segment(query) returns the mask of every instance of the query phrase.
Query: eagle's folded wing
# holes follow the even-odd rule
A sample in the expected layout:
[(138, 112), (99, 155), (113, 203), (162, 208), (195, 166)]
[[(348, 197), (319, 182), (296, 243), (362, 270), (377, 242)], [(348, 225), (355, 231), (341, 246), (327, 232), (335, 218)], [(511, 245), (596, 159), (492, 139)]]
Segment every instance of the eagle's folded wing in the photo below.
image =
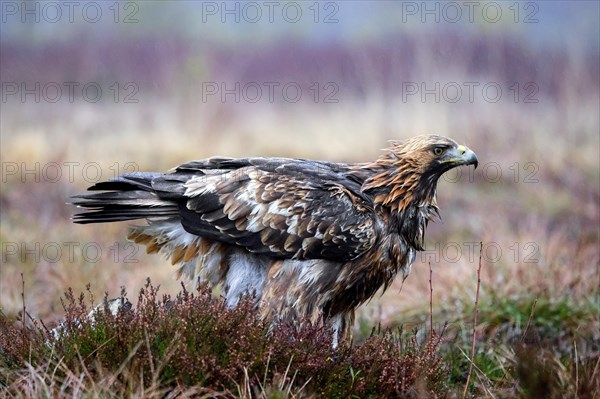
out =
[(185, 191), (182, 196), (187, 200), (179, 202), (181, 222), (187, 232), (243, 247), (253, 252), (280, 258), (306, 259), (315, 258), (343, 261), (355, 259), (372, 247), (376, 239), (374, 216), (371, 210), (359, 196), (340, 183), (326, 180), (305, 170), (296, 170), (292, 173), (281, 173), (282, 169), (274, 170), (252, 166), (245, 166), (225, 173), (196, 176), (184, 183)]

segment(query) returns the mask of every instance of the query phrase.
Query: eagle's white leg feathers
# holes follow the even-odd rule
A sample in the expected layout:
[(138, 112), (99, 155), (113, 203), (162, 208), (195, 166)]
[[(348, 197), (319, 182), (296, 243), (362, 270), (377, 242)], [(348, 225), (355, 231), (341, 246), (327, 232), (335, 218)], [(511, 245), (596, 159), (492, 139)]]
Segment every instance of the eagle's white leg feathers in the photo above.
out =
[(255, 295), (258, 301), (261, 297), (263, 288), (266, 278), (268, 260), (263, 256), (254, 255), (242, 249), (234, 249), (229, 256), (229, 266), (226, 277), (226, 298), (228, 306), (233, 307), (238, 303), (240, 296), (249, 293)]
[(332, 345), (335, 349), (339, 344), (339, 338), (343, 331), (344, 323), (344, 319), (343, 321), (344, 316), (343, 314), (339, 314), (329, 319), (328, 322), (331, 327), (333, 331), (333, 340)]

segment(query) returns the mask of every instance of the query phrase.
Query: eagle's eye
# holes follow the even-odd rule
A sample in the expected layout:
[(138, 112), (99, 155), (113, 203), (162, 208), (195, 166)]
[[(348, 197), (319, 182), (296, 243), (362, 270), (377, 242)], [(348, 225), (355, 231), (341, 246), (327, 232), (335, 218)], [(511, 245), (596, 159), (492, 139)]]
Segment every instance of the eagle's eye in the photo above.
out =
[(434, 147), (433, 151), (434, 155), (438, 156), (442, 155), (443, 151), (444, 153), (444, 148), (442, 147)]

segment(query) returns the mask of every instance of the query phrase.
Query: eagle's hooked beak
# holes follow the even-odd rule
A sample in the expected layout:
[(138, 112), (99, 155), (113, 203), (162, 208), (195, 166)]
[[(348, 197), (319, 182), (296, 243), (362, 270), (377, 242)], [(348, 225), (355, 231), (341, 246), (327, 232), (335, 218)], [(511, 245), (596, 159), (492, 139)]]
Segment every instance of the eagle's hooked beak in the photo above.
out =
[(478, 165), (478, 159), (475, 153), (467, 147), (463, 145), (459, 145), (456, 149), (449, 150), (447, 154), (447, 158), (442, 161), (444, 163), (451, 163), (453, 167), (463, 165), (474, 165), (475, 170)]

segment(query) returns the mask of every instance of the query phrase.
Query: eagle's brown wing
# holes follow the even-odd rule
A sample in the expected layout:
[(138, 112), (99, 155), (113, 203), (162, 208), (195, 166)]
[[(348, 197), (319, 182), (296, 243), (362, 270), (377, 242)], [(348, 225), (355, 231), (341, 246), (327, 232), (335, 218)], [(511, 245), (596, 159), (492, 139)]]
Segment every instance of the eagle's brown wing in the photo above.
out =
[(113, 181), (95, 184), (90, 190), (110, 192), (80, 195), (76, 204), (92, 210), (75, 216), (78, 223), (125, 220), (140, 218), (178, 218), (187, 233), (246, 248), (252, 252), (278, 258), (309, 259), (323, 259), (346, 261), (354, 259), (372, 248), (377, 238), (377, 220), (370, 203), (360, 192), (361, 183), (347, 173), (350, 165), (296, 159), (274, 158), (211, 158), (181, 165), (169, 174), (149, 173), (134, 173), (123, 175)]
[(247, 165), (224, 173), (208, 174), (193, 177), (185, 182), (184, 201), (179, 202), (181, 222), (186, 232), (243, 247), (250, 251), (280, 258), (308, 259), (315, 258), (343, 261), (354, 259), (372, 247), (376, 239), (374, 214), (368, 203), (348, 187), (337, 181), (326, 179), (329, 172), (320, 165), (317, 169), (307, 161), (295, 161), (295, 166), (285, 162), (275, 168), (258, 165)]

